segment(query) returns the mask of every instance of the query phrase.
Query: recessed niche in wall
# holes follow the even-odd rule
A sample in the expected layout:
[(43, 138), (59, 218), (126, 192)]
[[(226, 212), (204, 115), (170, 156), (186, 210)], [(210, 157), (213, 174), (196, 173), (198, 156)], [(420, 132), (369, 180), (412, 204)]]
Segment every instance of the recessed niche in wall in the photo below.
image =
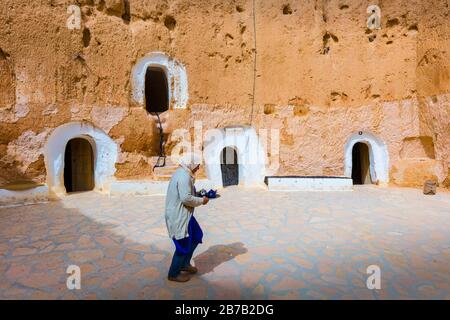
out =
[(411, 158), (424, 158), (435, 159), (435, 154), (433, 138), (429, 136), (419, 136), (417, 137), (407, 137), (403, 139), (402, 147), (400, 152), (400, 156), (402, 159)]

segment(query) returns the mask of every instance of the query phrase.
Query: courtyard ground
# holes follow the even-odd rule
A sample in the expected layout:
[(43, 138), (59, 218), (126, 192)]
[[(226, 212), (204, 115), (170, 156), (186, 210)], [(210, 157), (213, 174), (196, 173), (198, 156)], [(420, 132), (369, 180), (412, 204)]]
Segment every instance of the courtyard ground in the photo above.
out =
[[(195, 214), (204, 231), (204, 241), (194, 256), (194, 261), (200, 272), (185, 284), (167, 282), (166, 276), (174, 246), (167, 236), (163, 212), (164, 196), (141, 196), (111, 197), (93, 192), (70, 195), (61, 200), (48, 203), (0, 209), (0, 299), (273, 299), (437, 299), (450, 299), (450, 194), (441, 192), (434, 196), (426, 196), (416, 189), (380, 188), (372, 186), (362, 186), (351, 192), (270, 192), (266, 190), (231, 187), (221, 191), (221, 197), (197, 209)], [(74, 264), (81, 268), (81, 290), (68, 290), (66, 284), (68, 266)], [(366, 286), (368, 265), (378, 265), (381, 271), (381, 290), (369, 290)]]

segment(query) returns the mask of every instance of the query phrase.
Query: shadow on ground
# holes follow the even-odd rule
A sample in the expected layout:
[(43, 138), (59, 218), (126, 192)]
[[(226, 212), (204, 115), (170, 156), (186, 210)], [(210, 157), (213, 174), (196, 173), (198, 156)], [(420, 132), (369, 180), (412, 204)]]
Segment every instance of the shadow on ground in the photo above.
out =
[(237, 242), (226, 245), (216, 245), (212, 246), (205, 251), (193, 258), (194, 261), (199, 271), (199, 275), (202, 275), (211, 272), (218, 266), (223, 263), (231, 260), (235, 258), (236, 256), (247, 253), (248, 250), (244, 247), (244, 244), (240, 242)]
[[(188, 299), (205, 299), (215, 292), (227, 292), (227, 283), (211, 283), (197, 275), (185, 285), (167, 281), (167, 274), (172, 256), (172, 242), (161, 234), (154, 242), (144, 241), (134, 241), (121, 234), (120, 229), (125, 225), (132, 223), (140, 224), (131, 216), (127, 216), (127, 209), (118, 203), (111, 206), (123, 211), (123, 220), (108, 221), (92, 219), (95, 215), (88, 216), (77, 208), (69, 208), (59, 201), (53, 201), (48, 203), (4, 209), (0, 209), (0, 299)], [(195, 264), (200, 268), (200, 274), (208, 273), (221, 264), (247, 251), (241, 242), (224, 245), (216, 245), (195, 257)], [(81, 270), (81, 290), (69, 290), (66, 285), (68, 275), (66, 272), (69, 265), (78, 265)], [(154, 223), (165, 227), (162, 214), (161, 222)], [(91, 207), (95, 208), (95, 200)]]

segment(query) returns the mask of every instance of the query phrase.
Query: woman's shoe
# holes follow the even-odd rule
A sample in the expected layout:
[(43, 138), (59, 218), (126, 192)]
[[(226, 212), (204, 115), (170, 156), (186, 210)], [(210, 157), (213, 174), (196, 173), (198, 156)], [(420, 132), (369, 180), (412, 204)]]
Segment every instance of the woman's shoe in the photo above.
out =
[(180, 271), (184, 271), (187, 272), (191, 274), (194, 274), (198, 272), (198, 269), (195, 267), (191, 265), (188, 266), (180, 269), (182, 270)]
[(181, 273), (176, 277), (170, 277), (169, 275), (168, 279), (169, 281), (182, 282), (186, 282), (190, 280), (190, 279), (189, 275), (185, 274), (181, 274)]

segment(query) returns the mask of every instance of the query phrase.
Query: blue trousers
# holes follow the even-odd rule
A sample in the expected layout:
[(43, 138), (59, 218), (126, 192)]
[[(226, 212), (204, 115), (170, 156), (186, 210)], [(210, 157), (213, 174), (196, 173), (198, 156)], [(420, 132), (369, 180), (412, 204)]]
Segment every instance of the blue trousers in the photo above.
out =
[(171, 277), (177, 277), (180, 273), (182, 268), (189, 266), (192, 258), (192, 256), (198, 244), (196, 243), (192, 243), (190, 251), (185, 255), (181, 255), (175, 251), (169, 271), (168, 276)]

